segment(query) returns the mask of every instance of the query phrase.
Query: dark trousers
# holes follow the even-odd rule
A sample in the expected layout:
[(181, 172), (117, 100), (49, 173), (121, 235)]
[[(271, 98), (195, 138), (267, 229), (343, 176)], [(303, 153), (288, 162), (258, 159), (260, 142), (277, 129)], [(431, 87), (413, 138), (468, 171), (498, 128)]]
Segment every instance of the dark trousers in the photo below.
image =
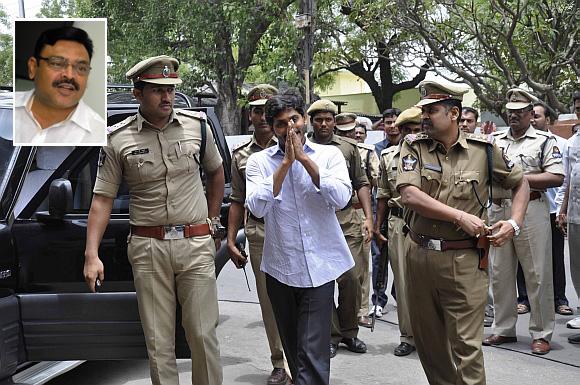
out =
[(330, 349), (331, 319), (335, 282), (331, 281), (321, 286), (312, 288), (299, 288), (286, 285), (266, 274), (266, 286), (275, 317), (287, 362), (295, 385), (328, 385), (330, 374)]
[[(377, 274), (381, 257), (381, 252), (379, 248), (374, 239), (373, 239), (371, 244), (372, 264), (372, 277), (373, 293), (371, 299), (373, 305), (378, 305), (384, 308), (388, 301), (388, 297), (386, 293), (386, 286), (381, 290), (377, 293), (375, 289), (376, 286)], [(388, 267), (385, 273), (385, 282), (389, 281), (388, 280)], [(378, 300), (376, 299), (378, 294)]]
[[(557, 228), (555, 220), (556, 218), (556, 213), (550, 214), (552, 238), (552, 259), (553, 273), (554, 299), (555, 307), (562, 305), (568, 305), (569, 303), (565, 294), (566, 286), (566, 280), (564, 258), (564, 237), (561, 231)], [(518, 297), (518, 303), (523, 303), (529, 306), (529, 303), (522, 268), (518, 263), (517, 279)]]

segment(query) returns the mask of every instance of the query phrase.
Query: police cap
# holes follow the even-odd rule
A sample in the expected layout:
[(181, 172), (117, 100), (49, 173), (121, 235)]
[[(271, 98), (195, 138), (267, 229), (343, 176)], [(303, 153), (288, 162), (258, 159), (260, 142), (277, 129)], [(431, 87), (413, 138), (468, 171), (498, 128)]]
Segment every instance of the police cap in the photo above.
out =
[(143, 82), (162, 85), (172, 85), (181, 84), (182, 82), (177, 72), (179, 65), (179, 61), (175, 58), (163, 55), (145, 59), (133, 66), (126, 74), (127, 79), (131, 80), (134, 84), (138, 82)]

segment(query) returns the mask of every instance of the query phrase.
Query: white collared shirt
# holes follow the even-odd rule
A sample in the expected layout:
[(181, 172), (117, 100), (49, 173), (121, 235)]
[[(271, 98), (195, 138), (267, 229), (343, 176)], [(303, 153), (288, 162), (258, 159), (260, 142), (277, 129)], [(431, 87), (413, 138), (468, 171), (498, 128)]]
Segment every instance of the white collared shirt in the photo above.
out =
[(282, 283), (294, 287), (318, 287), (337, 278), (355, 265), (336, 215), (335, 211), (344, 207), (351, 198), (352, 188), (344, 156), (336, 147), (316, 144), (307, 140), (304, 146), (304, 152), (319, 166), (320, 188), (316, 187), (303, 165), (297, 161), (293, 163), (284, 180), (279, 195), (273, 196), (273, 175), (283, 161), (284, 154), (278, 145), (267, 148), (250, 156), (246, 167), (246, 206), (251, 213), (259, 218), (264, 218), (265, 226), (265, 235), (261, 270)]
[(31, 109), (32, 102), (34, 97), (34, 90), (20, 92), (15, 92), (14, 117), (14, 145), (106, 145), (106, 124), (102, 117), (90, 107), (81, 99), (76, 107), (66, 119), (51, 126), (43, 129), (33, 115)]

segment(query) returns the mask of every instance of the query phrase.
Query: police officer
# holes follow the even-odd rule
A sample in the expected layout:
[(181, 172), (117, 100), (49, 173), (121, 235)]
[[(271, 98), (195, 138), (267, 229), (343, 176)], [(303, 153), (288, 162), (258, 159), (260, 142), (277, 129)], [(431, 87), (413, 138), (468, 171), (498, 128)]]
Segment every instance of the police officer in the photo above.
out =
[[(337, 112), (337, 106), (329, 100), (322, 99), (313, 103), (307, 111), (310, 117), (313, 130), (311, 139), (314, 143), (336, 146), (344, 155), (353, 188), (362, 206), (366, 220), (361, 224), (361, 218), (352, 206), (352, 201), (336, 214), (352, 255), (355, 260), (355, 266), (337, 279), (339, 295), (338, 300), (338, 306), (333, 314), (332, 331), (330, 349), (331, 358), (336, 355), (339, 342), (345, 344), (348, 350), (358, 353), (365, 353), (367, 349), (366, 344), (358, 338), (358, 322), (357, 318), (361, 300), (361, 287), (359, 273), (362, 262), (360, 258), (364, 242), (370, 242), (373, 225), (372, 220), (370, 199), (369, 182), (362, 168), (360, 155), (357, 149), (356, 141), (334, 135), (335, 119)], [(360, 232), (363, 227), (365, 232)]]
[[(222, 384), (222, 373), (216, 327), (218, 320), (217, 294), (214, 261), (221, 228), (219, 215), (224, 189), (224, 175), (222, 161), (210, 130), (205, 124), (205, 117), (197, 112), (173, 110), (175, 86), (182, 83), (177, 72), (179, 61), (167, 56), (158, 56), (142, 60), (127, 72), (127, 78), (133, 81), (133, 94), (140, 105), (138, 113), (109, 128), (108, 145), (101, 149), (93, 199), (88, 220), (84, 275), (89, 287), (94, 290), (96, 280), (104, 280), (104, 267), (98, 256), (98, 248), (109, 219), (114, 199), (121, 183), (125, 182), (129, 188), (131, 232), (128, 239), (128, 257), (132, 267), (140, 314), (148, 351), (152, 384), (157, 385), (173, 385), (179, 383), (174, 347), (176, 304), (176, 296), (182, 308), (182, 322), (191, 352), (192, 362), (192, 383), (198, 385)], [(200, 174), (202, 168), (206, 176), (205, 193)]]
[[(246, 180), (245, 170), (248, 158), (252, 154), (277, 143), (272, 130), (266, 121), (264, 107), (268, 99), (279, 92), (276, 88), (267, 84), (261, 84), (252, 88), (247, 96), (250, 108), (250, 120), (254, 129), (252, 138), (242, 143), (233, 150), (231, 170), (232, 177), (231, 186), (232, 191), (230, 197), (231, 203), (228, 216), (228, 228), (227, 245), (230, 256), (235, 265), (239, 268), (243, 267), (247, 261), (236, 245), (236, 236), (242, 220), (245, 216)], [(245, 233), (249, 243), (250, 258), (252, 269), (255, 275), (257, 292), (267, 337), (270, 349), (273, 369), (267, 381), (267, 385), (286, 384), (287, 376), (284, 367), (284, 360), (283, 349), (270, 301), (267, 293), (265, 275), (260, 269), (264, 239), (264, 221), (248, 212), (245, 228)]]
[[(529, 192), (520, 167), (512, 165), (508, 158), (503, 158), (499, 147), (490, 144), (489, 136), (469, 134), (460, 131), (458, 125), (461, 114), (462, 95), (465, 91), (433, 81), (425, 81), (420, 84), (422, 98), (418, 104), (422, 109), (422, 125), (425, 133), (406, 137), (401, 148), (396, 187), (401, 195), (408, 231), (405, 243), (408, 283), (413, 282), (413, 287), (407, 290), (412, 331), (419, 356), (429, 382), (437, 385), (486, 384), (481, 344), (488, 283), (487, 268), (480, 261), (485, 254), (477, 246), (484, 247), (483, 243), (478, 244), (479, 237), (499, 246), (512, 237), (516, 228), (522, 224)], [(489, 182), (491, 177), (489, 167), (496, 183), (513, 192), (512, 219), (499, 222), (489, 229), (485, 224)]]
[[(378, 178), (379, 168), (379, 161), (375, 151), (374, 145), (364, 143), (366, 136), (366, 129), (364, 125), (358, 123), (358, 118), (356, 114), (352, 113), (341, 113), (336, 116), (336, 134), (340, 136), (347, 137), (356, 141), (361, 159), (361, 164), (369, 182), (371, 188), (376, 187)], [(365, 241), (360, 258), (361, 263), (357, 274), (361, 283), (361, 303), (358, 315), (358, 322), (359, 326), (370, 328), (372, 325), (368, 317), (369, 303), (370, 278), (369, 269), (369, 260), (371, 244)], [(364, 211), (356, 194), (353, 198), (353, 207), (364, 224), (365, 218)], [(360, 231), (364, 231), (364, 228)]]
[[(395, 188), (397, 177), (397, 169), (400, 157), (401, 144), (383, 150), (381, 154), (380, 167), (380, 176), (377, 194), (377, 215), (374, 232), (379, 246), (383, 251), (383, 245), (387, 240), (380, 231), (380, 226), (384, 221), (388, 209), (388, 254), (394, 274), (394, 280), (397, 296), (397, 312), (400, 334), (400, 343), (394, 350), (395, 356), (406, 356), (415, 350), (409, 315), (408, 303), (406, 289), (406, 265), (404, 255), (404, 239), (403, 228), (405, 223), (403, 219), (403, 206), (398, 192)], [(397, 118), (395, 123), (401, 134), (402, 138), (409, 134), (416, 134), (421, 132), (421, 108), (413, 107), (402, 112)]]
[[(517, 341), (516, 332), (517, 315), (515, 286), (517, 265), (519, 260), (523, 271), (531, 309), (529, 330), (533, 340), (531, 348), (533, 354), (547, 354), (550, 350), (550, 342), (555, 324), (551, 250), (551, 231), (546, 231), (546, 225), (550, 223), (549, 201), (546, 195), (546, 188), (561, 186), (564, 177), (563, 173), (562, 156), (554, 136), (550, 133), (534, 129), (530, 124), (534, 115), (533, 104), (537, 100), (534, 96), (519, 88), (512, 88), (507, 93), (507, 107), (510, 129), (495, 134), (496, 142), (502, 149), (505, 155), (521, 166), (531, 189), (529, 197), (530, 202), (525, 217), (525, 225), (521, 230), (516, 228), (516, 237), (502, 247), (492, 249), (493, 261), (492, 287), (494, 300), (495, 316), (493, 327), (493, 334), (484, 340), (484, 345), (497, 345)], [(494, 200), (490, 213), (491, 223), (509, 218), (512, 202), (500, 196)]]

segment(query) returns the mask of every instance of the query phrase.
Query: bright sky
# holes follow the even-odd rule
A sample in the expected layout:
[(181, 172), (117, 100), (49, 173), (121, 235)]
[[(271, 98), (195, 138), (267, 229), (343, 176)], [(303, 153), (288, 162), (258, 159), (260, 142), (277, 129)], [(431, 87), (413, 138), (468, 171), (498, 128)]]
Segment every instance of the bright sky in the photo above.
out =
[[(38, 12), (40, 11), (42, 0), (22, 0), (24, 3), (25, 12), (25, 16), (29, 18), (35, 17)], [(19, 13), (19, 6), (20, 0), (2, 0), (2, 5), (12, 19), (20, 16)]]

